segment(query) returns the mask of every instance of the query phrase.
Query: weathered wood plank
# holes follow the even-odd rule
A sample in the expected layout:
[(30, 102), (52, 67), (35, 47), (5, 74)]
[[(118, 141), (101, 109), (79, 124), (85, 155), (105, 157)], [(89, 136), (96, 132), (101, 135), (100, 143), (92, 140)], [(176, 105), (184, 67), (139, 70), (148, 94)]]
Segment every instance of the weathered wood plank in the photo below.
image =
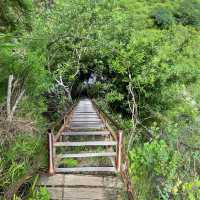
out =
[(76, 119), (72, 119), (71, 122), (72, 123), (77, 123), (88, 122), (86, 123), (95, 122), (101, 122), (101, 119), (95, 118), (88, 118), (90, 119), (86, 118), (80, 118)]
[(117, 145), (117, 142), (115, 141), (87, 141), (83, 142), (57, 142), (53, 144), (57, 147), (62, 146), (113, 146)]
[(72, 132), (63, 132), (62, 135), (67, 136), (82, 136), (95, 135), (106, 136), (110, 134), (110, 132), (108, 131), (90, 131), (86, 132), (88, 131), (84, 131), (78, 132), (79, 131), (76, 131)]
[(86, 116), (88, 117), (82, 116), (74, 116), (70, 119), (72, 120), (76, 120), (79, 119), (77, 120), (82, 119), (89, 119), (87, 120), (92, 119), (101, 119), (97, 116)]
[(70, 129), (73, 130), (95, 130), (93, 129), (97, 130), (100, 130), (104, 128), (104, 126), (71, 126)]
[(70, 126), (73, 127), (97, 127), (95, 126), (100, 127), (104, 127), (105, 125), (104, 124), (100, 122), (101, 123), (71, 123)]
[(113, 157), (117, 155), (116, 152), (101, 152), (97, 153), (93, 152), (90, 152), (88, 153), (71, 154), (58, 154), (57, 157), (60, 158), (81, 158), (96, 157)]
[(86, 125), (84, 124), (89, 125), (91, 124), (92, 125), (98, 124), (96, 125), (102, 125), (104, 124), (100, 121), (74, 121), (70, 123), (72, 124), (70, 125), (77, 125), (81, 124)]
[(64, 183), (64, 175), (62, 174), (56, 174), (52, 176), (44, 176), (44, 175), (40, 177), (40, 179), (38, 183), (36, 184), (39, 185), (54, 186), (61, 185), (61, 187)]
[(116, 171), (115, 167), (76, 167), (74, 168), (57, 168), (55, 169), (56, 173), (61, 173), (76, 172), (116, 172)]
[(70, 127), (70, 130), (73, 131), (100, 131), (104, 130), (104, 127)]
[(100, 122), (94, 123), (89, 123), (85, 122), (87, 123), (72, 123), (71, 122), (70, 127), (78, 127), (89, 128), (87, 127), (92, 128), (102, 128), (106, 126)]
[(47, 189), (52, 200), (55, 200), (53, 199), (57, 200), (61, 200), (62, 199), (64, 194), (63, 195), (63, 191), (64, 191), (62, 187), (51, 187)]
[(64, 191), (64, 200), (108, 200), (108, 197), (105, 190), (102, 188), (65, 188)]

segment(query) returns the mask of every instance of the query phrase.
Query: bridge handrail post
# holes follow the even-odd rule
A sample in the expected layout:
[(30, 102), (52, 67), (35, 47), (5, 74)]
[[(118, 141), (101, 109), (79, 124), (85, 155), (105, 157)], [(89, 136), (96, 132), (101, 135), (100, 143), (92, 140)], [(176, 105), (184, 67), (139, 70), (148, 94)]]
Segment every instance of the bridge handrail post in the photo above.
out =
[(123, 140), (123, 132), (122, 130), (118, 130), (117, 135), (117, 153), (116, 168), (119, 173), (121, 171), (122, 157)]
[(54, 141), (54, 137), (52, 133), (48, 133), (48, 173), (49, 175), (53, 175), (55, 173), (54, 160), (53, 161), (54, 157), (54, 149), (53, 145)]

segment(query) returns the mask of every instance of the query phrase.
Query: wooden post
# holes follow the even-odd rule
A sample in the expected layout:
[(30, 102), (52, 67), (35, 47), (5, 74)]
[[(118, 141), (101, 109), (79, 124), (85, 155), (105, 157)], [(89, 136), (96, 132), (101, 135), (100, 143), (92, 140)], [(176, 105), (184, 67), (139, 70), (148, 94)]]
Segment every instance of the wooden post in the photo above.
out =
[(54, 160), (52, 159), (54, 159), (53, 144), (54, 140), (53, 135), (52, 133), (48, 133), (48, 163), (49, 161), (48, 166), (48, 173), (49, 175), (53, 175), (55, 172), (54, 164)]
[(122, 156), (122, 152), (123, 138), (123, 131), (121, 130), (118, 131), (117, 140), (117, 156), (116, 167), (118, 172), (122, 171), (121, 170)]

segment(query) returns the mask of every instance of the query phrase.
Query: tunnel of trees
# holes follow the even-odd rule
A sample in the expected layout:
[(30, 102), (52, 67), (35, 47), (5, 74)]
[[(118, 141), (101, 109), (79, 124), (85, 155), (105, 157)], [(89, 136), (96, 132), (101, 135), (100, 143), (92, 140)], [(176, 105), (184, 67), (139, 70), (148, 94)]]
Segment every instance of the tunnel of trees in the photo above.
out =
[(0, 0), (0, 7), (0, 172), (0, 196), (9, 198), (42, 199), (48, 199), (47, 191), (43, 188), (36, 190), (35, 185), (39, 172), (45, 171), (47, 164), (46, 135), (48, 129), (56, 130), (63, 115), (77, 98), (86, 97), (94, 98), (96, 102), (108, 115), (114, 119), (125, 132), (125, 144), (130, 163), (130, 172), (134, 188), (135, 195), (137, 200), (156, 199), (183, 199), (196, 200), (200, 199), (200, 106), (200, 0), (118, 0), (72, 0), (56, 0), (52, 1), (42, 0)]

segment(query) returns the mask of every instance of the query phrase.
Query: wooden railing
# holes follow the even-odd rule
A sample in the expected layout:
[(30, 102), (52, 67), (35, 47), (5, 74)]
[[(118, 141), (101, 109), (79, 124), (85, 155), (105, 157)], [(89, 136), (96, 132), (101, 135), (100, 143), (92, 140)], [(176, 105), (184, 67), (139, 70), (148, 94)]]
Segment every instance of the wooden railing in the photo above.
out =
[(48, 133), (48, 173), (49, 175), (53, 175), (55, 170), (54, 171), (54, 167), (53, 152), (53, 139), (54, 141), (53, 135), (52, 133)]
[(61, 122), (62, 123), (61, 127), (56, 135), (54, 137), (53, 133), (48, 133), (48, 173), (49, 175), (53, 175), (55, 172), (56, 153), (56, 149), (55, 148), (54, 143), (58, 141), (63, 131), (68, 127), (68, 123), (71, 116), (73, 112), (74, 107), (77, 105), (78, 101), (78, 99), (68, 110), (67, 114), (66, 112)]
[(116, 163), (116, 168), (119, 173), (120, 173), (124, 183), (126, 186), (129, 200), (133, 200), (135, 199), (134, 196), (133, 187), (131, 179), (129, 172), (129, 162), (127, 154), (124, 146), (123, 139), (123, 132), (116, 122), (111, 118), (101, 109), (99, 107), (93, 99), (92, 102), (97, 111), (99, 115), (99, 116), (105, 124), (107, 129), (111, 132), (111, 137), (112, 135), (113, 139), (117, 141), (117, 155), (115, 163)]
[[(125, 185), (126, 185), (129, 200), (133, 200), (134, 198), (133, 188), (130, 175), (129, 174), (129, 162), (123, 142), (123, 132), (115, 121), (110, 118), (105, 112), (101, 110), (95, 102), (96, 101), (92, 101), (93, 104), (99, 116), (111, 134), (110, 137), (117, 142), (116, 150), (117, 154), (115, 161), (116, 168), (119, 173), (120, 173)], [(48, 134), (48, 140), (49, 160), (49, 170), (48, 168), (49, 175), (53, 175), (55, 173), (56, 159), (56, 152), (55, 148), (56, 148), (55, 144), (61, 137), (63, 131), (66, 130), (69, 124), (69, 121), (73, 112), (74, 108), (77, 104), (78, 101), (72, 105), (69, 110), (64, 116), (63, 120), (62, 121), (62, 125), (58, 132), (55, 136), (51, 133)]]

